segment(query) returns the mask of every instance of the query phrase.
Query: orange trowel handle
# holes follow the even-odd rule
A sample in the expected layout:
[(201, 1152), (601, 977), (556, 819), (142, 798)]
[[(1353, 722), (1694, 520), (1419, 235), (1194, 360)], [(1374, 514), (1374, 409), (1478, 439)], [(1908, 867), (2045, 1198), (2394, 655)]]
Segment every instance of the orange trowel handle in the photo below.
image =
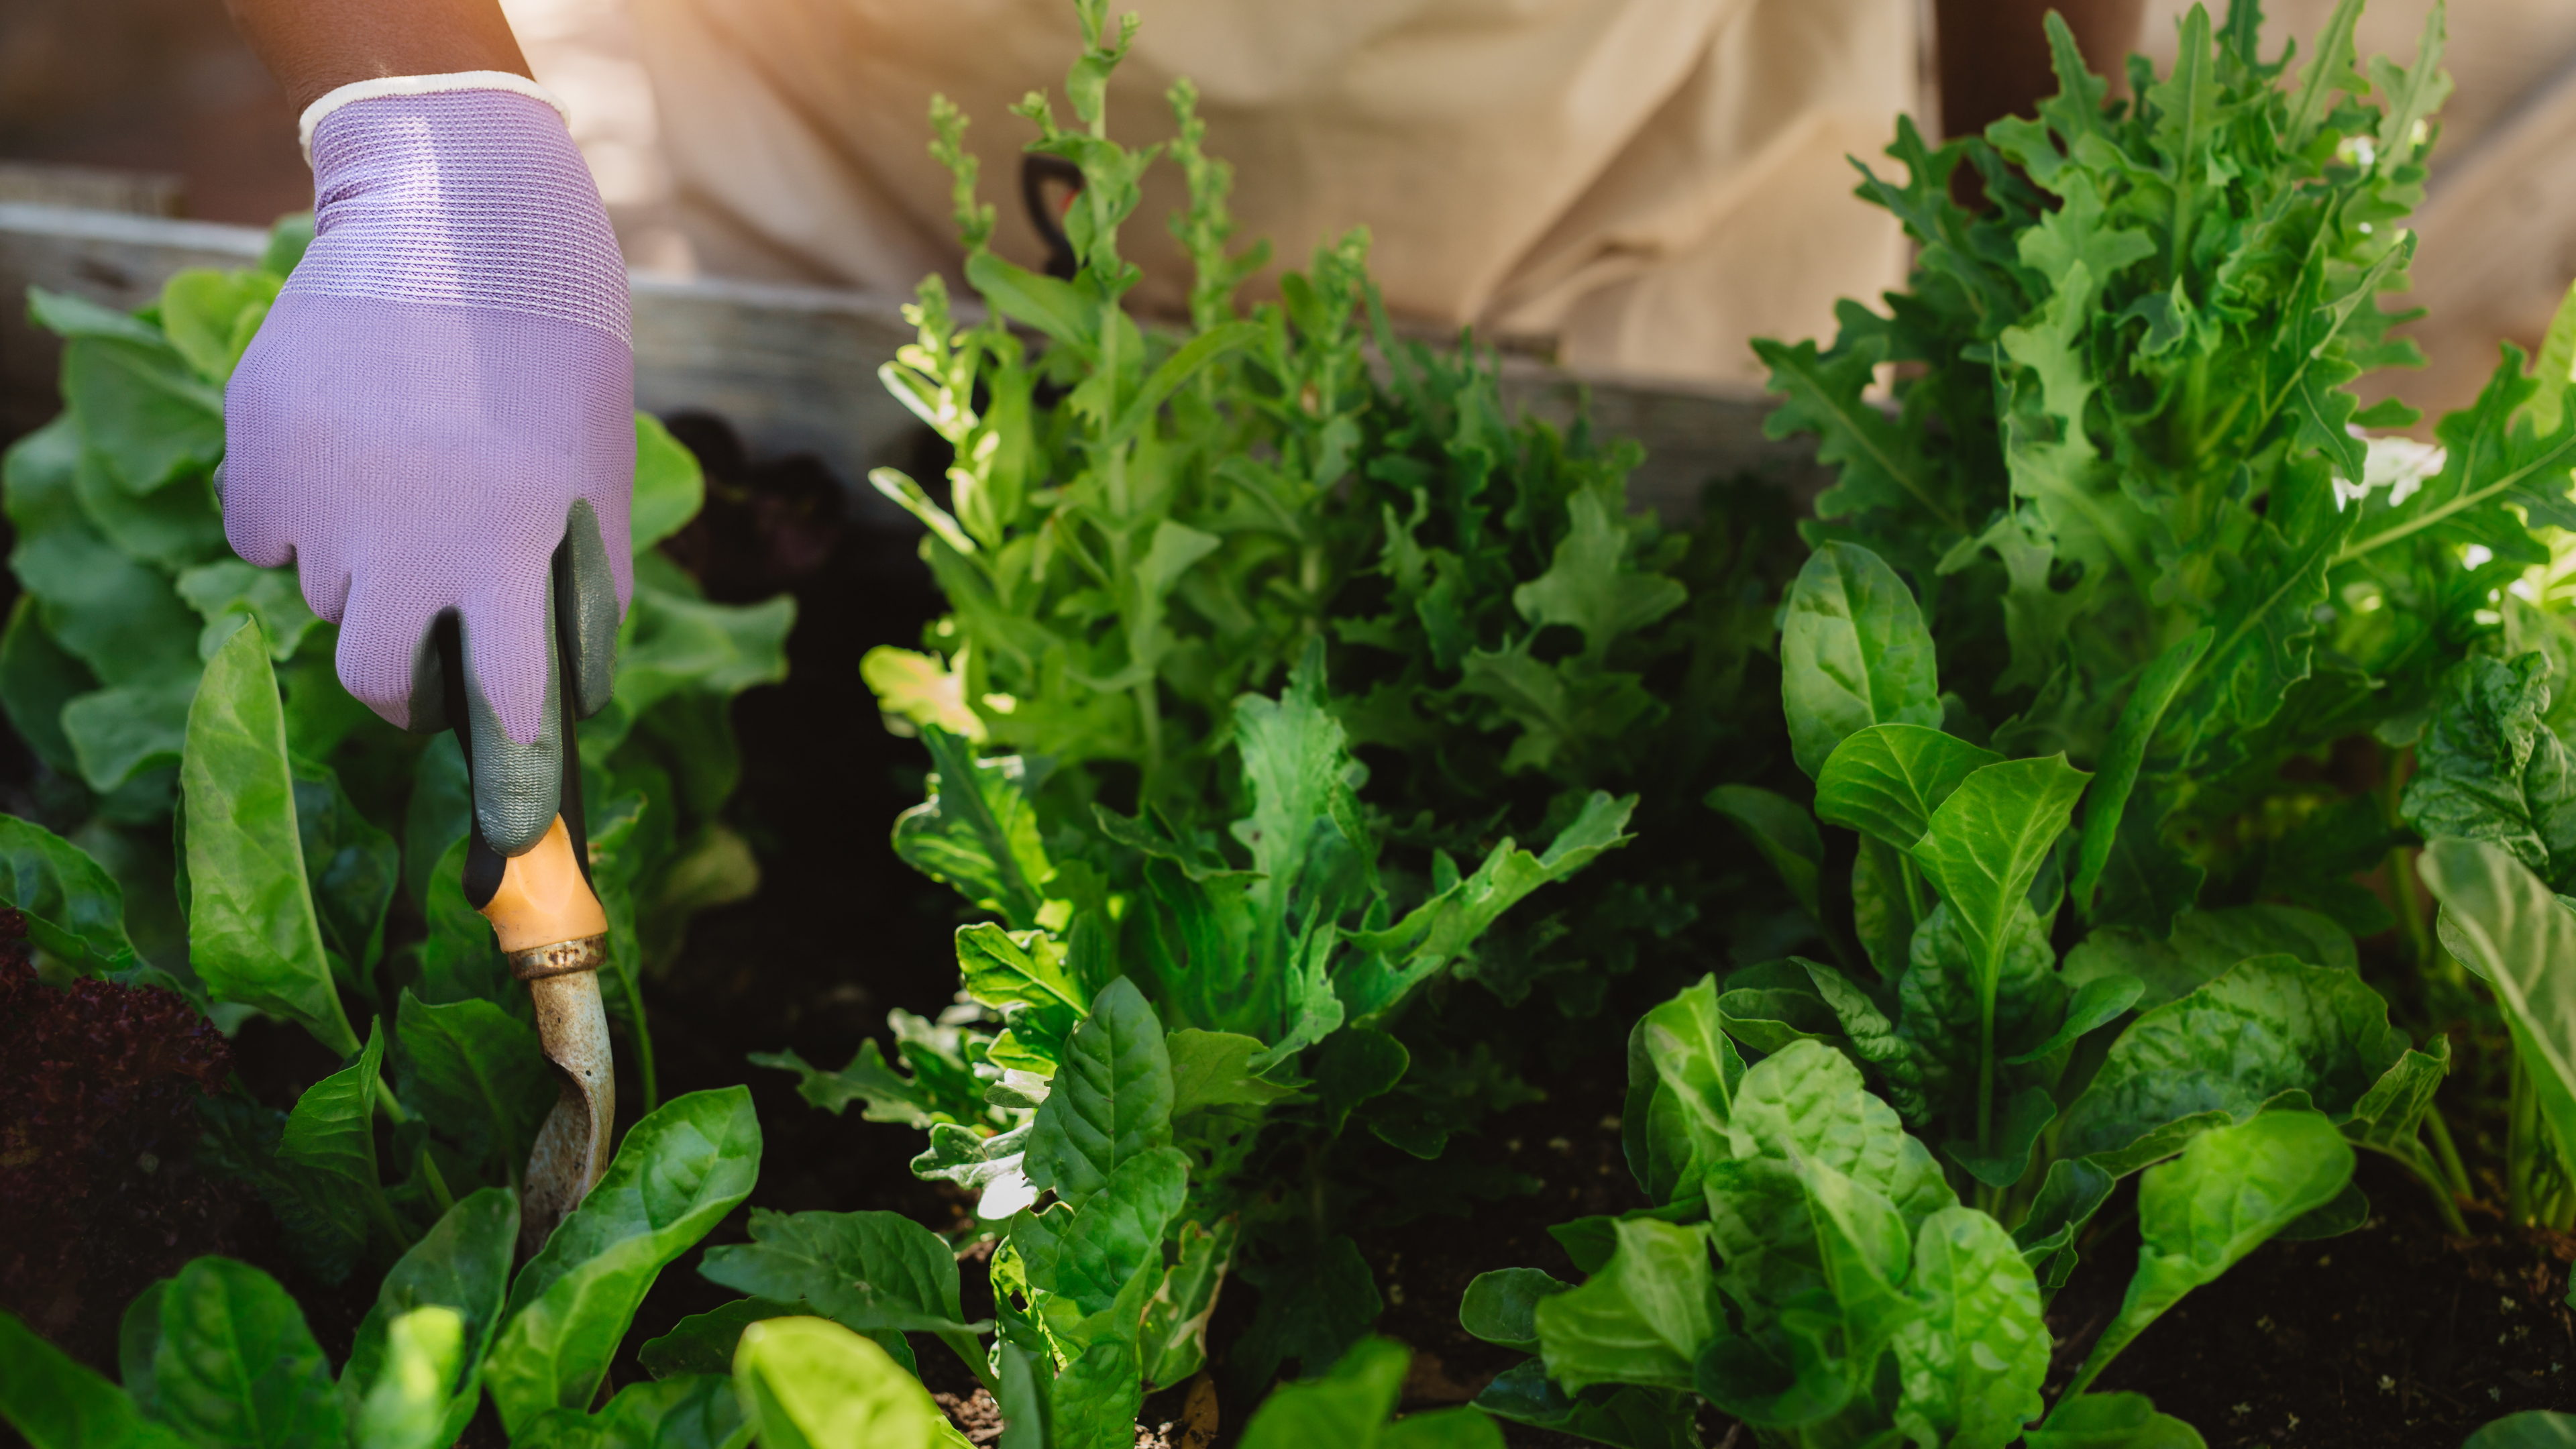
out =
[(604, 935), (609, 928), (603, 909), (585, 877), (563, 817), (558, 814), (534, 849), (507, 860), (498, 888), (480, 910), (492, 924), (502, 951), (513, 958), (538, 948)]

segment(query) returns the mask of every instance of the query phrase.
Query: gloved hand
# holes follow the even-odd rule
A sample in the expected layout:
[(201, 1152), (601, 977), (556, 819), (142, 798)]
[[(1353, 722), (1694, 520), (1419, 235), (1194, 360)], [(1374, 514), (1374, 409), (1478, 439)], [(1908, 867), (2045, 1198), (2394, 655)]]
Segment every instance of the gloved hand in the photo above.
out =
[(316, 236), (230, 380), (226, 395), (227, 457), (218, 477), (228, 541), (250, 564), (275, 567), (294, 559), (308, 605), (340, 627), (336, 663), (343, 684), (385, 719), (418, 732), (468, 726), (476, 818), (486, 842), (506, 856), (532, 848), (558, 810), (563, 730), (608, 702), (617, 628), (632, 591), (629, 520), (635, 452), (628, 290), (620, 254), (596, 187), (550, 99), (518, 77), (477, 74), (365, 82), (326, 95), (305, 113), (316, 182)]

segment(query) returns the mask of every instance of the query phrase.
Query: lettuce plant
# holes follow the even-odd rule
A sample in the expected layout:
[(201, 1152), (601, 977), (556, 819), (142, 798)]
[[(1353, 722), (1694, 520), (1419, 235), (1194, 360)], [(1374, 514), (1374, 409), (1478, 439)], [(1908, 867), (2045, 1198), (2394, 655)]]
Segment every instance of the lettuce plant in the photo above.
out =
[(2041, 1397), (2053, 1346), (2042, 1312), (2057, 1245), (2017, 1234), (1955, 1193), (1941, 1164), (1843, 1054), (1815, 1040), (1795, 1041), (1747, 1066), (1723, 1028), (1716, 984), (1708, 979), (1647, 1014), (1632, 1035), (1630, 1094), (1621, 1129), (1632, 1170), (1663, 1206), (1554, 1230), (1585, 1279), (1568, 1285), (1537, 1269), (1507, 1269), (1477, 1278), (1461, 1307), (1461, 1324), (1484, 1339), (1536, 1355), (1500, 1375), (1476, 1402), (1496, 1415), (1634, 1449), (1695, 1444), (1691, 1405), (1701, 1398), (1752, 1428), (1763, 1443), (1806, 1446), (1904, 1442), (1950, 1449), (2195, 1440), (2136, 1395), (2085, 1395), (2102, 1368), (2160, 1315), (2267, 1239), (2347, 1197), (2354, 1150), (2330, 1118), (2296, 1101), (2198, 1132), (2186, 1150), (2145, 1172), (2139, 1190), (2140, 1257), (2122, 1304), (2052, 1412)]

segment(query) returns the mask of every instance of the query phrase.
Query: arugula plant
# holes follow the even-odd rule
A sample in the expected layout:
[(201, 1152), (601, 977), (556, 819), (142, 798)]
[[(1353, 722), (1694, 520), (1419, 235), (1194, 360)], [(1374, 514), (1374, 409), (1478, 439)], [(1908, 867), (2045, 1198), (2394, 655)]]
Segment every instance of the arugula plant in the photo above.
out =
[[(1491, 360), (1397, 340), (1368, 284), (1360, 235), (1328, 246), (1246, 317), (1231, 297), (1264, 253), (1231, 251), (1224, 164), (1204, 155), (1188, 87), (1171, 95), (1190, 203), (1173, 222), (1196, 269), (1187, 328), (1142, 327), (1121, 305), (1138, 276), (1117, 245), (1153, 151), (1128, 151), (1107, 138), (1102, 83), (1133, 37), (1085, 2), (1069, 129), (1033, 97), (1034, 152), (1074, 160), (1086, 180), (1066, 219), (1074, 275), (1037, 277), (994, 255), (960, 115), (934, 105), (935, 153), (957, 176), (957, 214), (984, 320), (964, 326), (935, 278), (910, 313), (921, 332), (884, 378), (955, 450), (943, 491), (886, 471), (874, 481), (924, 522), (923, 552), (951, 605), (917, 651), (877, 650), (864, 666), (890, 727), (922, 737), (935, 764), (934, 797), (896, 824), (896, 852), (992, 918), (959, 932), (960, 973), (984, 1020), (894, 1020), (900, 1069), (872, 1042), (837, 1074), (779, 1055), (815, 1103), (930, 1129), (922, 1170), (974, 1188), (1011, 1243), (995, 1272), (1024, 1274), (1047, 1373), (1166, 1385), (1199, 1365), (1198, 1324), (1237, 1259), (1263, 1307), (1233, 1369), (1256, 1389), (1287, 1359), (1318, 1371), (1367, 1328), (1379, 1299), (1346, 1228), (1364, 1201), (1394, 1211), (1458, 1210), (1523, 1183), (1477, 1163), (1427, 1184), (1431, 1161), (1490, 1108), (1530, 1094), (1489, 1039), (1412, 1007), (1469, 979), (1514, 1005), (1542, 989), (1569, 1012), (1598, 1012), (1608, 979), (1679, 943), (1724, 874), (1690, 851), (1573, 878), (1647, 807), (1680, 839), (1707, 832), (1687, 797), (1642, 800), (1649, 771), (1717, 779), (1726, 744), (1751, 734), (1723, 704), (1761, 652), (1769, 586), (1752, 527), (1674, 533), (1626, 510), (1634, 450), (1508, 418)], [(1056, 1249), (1094, 1217), (1160, 1252), (1119, 1259), (1115, 1279), (1075, 1276)], [(1116, 1297), (1122, 1285), (1167, 1276), (1179, 1337)], [(1102, 1151), (1079, 1125), (1133, 1094), (1135, 1144)], [(1372, 335), (1389, 368), (1374, 378), (1361, 346)]]
[(692, 1374), (624, 1387), (593, 1412), (610, 1362), (658, 1272), (699, 1240), (752, 1191), (761, 1139), (745, 1088), (677, 1097), (634, 1125), (601, 1181), (534, 1257), (512, 1273), (518, 1209), (512, 1192), (490, 1187), (458, 1200), (392, 1264), (359, 1328), (347, 1361), (334, 1374), (292, 1298), (265, 1272), (228, 1258), (202, 1257), (138, 1296), (123, 1318), (118, 1384), (71, 1360), (15, 1318), (0, 1312), (0, 1415), (39, 1449), (89, 1449), (108, 1443), (163, 1449), (260, 1444), (285, 1449), (439, 1449), (455, 1442), (488, 1394), (513, 1445), (547, 1449), (652, 1443), (692, 1449), (738, 1449), (751, 1441), (735, 1382), (721, 1374)]
[[(1890, 562), (1922, 599), (1953, 694), (1932, 724), (2009, 756), (2066, 752), (2099, 768), (2069, 872), (2072, 904), (2086, 923), (2165, 934), (2193, 903), (2276, 898), (2312, 906), (2359, 935), (2387, 927), (2388, 911), (2348, 879), (2388, 849), (2394, 818), (2280, 774), (2283, 763), (2355, 734), (2410, 745), (2443, 667), (2494, 627), (2489, 594), (2546, 553), (2525, 525), (2564, 522), (2576, 434), (2565, 427), (2564, 380), (2528, 376), (2511, 348), (2475, 407), (2441, 422), (2438, 457), (2403, 441), (2368, 443), (2353, 430), (2413, 421), (2394, 403), (2360, 409), (2349, 385), (2372, 369), (2415, 360), (2378, 298), (2403, 288), (2435, 108), (2449, 91), (2436, 6), (2413, 65), (2355, 61), (2356, 0), (2344, 0), (2299, 65), (2258, 54), (2259, 6), (2239, 0), (2216, 25), (2197, 7), (2185, 19), (2171, 75), (2130, 62), (2135, 103), (2109, 106), (2061, 23), (2050, 24), (2061, 93), (2026, 117), (1932, 149), (1906, 124), (1889, 153), (1908, 168), (1903, 185), (1867, 174), (1861, 194), (1900, 217), (1923, 250), (1911, 284), (1880, 313), (1846, 301), (1833, 345), (1759, 343), (1785, 401), (1771, 427), (1815, 433), (1841, 480), (1820, 499), (1811, 538), (1859, 543)], [(1861, 395), (1880, 363), (1901, 363), (1893, 418)], [(1987, 206), (1973, 213), (1950, 200), (1950, 179), (1964, 163), (1982, 179)]]
[(2200, 1133), (2179, 1156), (2147, 1170), (2140, 1186), (2141, 1257), (2120, 1310), (2041, 1426), (2052, 1340), (2041, 1314), (2057, 1245), (2017, 1233), (1958, 1197), (1937, 1160), (1843, 1054), (1817, 1041), (1794, 1041), (1747, 1067), (1724, 1029), (1714, 979), (1690, 987), (1640, 1020), (1632, 1039), (1630, 1100), (1621, 1125), (1632, 1171), (1661, 1206), (1553, 1230), (1586, 1278), (1570, 1285), (1534, 1268), (1485, 1273), (1470, 1286), (1460, 1317), (1471, 1334), (1536, 1355), (1501, 1374), (1476, 1402), (1495, 1415), (1634, 1449), (1692, 1444), (1695, 1398), (1743, 1421), (1763, 1443), (1806, 1446), (1906, 1442), (1948, 1449), (2134, 1441), (2088, 1437), (2116, 1429), (2197, 1439), (2135, 1395), (2085, 1395), (2085, 1387), (2153, 1320), (2263, 1240), (2348, 1196), (2354, 1149), (2330, 1118), (2295, 1101)]
[[(337, 1053), (358, 1049), (340, 994), (393, 1016), (407, 987), (435, 1006), (482, 998), (526, 1014), (456, 883), (468, 818), (462, 764), (452, 740), (408, 736), (385, 724), (339, 686), (333, 662), (337, 631), (308, 610), (291, 569), (257, 570), (230, 555), (210, 479), (222, 449), (221, 389), (310, 235), (309, 217), (281, 222), (260, 267), (179, 272), (152, 306), (127, 316), (60, 293), (31, 292), (32, 317), (64, 338), (64, 414), (11, 447), (1, 466), (22, 594), (0, 639), (0, 705), (44, 765), (40, 814), (103, 868), (133, 935), (127, 959), (61, 958), (117, 971), (148, 963), (230, 1023), (250, 1007), (302, 1022)], [(648, 1106), (655, 1092), (636, 974), (670, 957), (691, 910), (749, 893), (758, 878), (746, 848), (717, 818), (740, 775), (727, 709), (741, 689), (782, 678), (792, 600), (743, 608), (713, 604), (653, 546), (698, 512), (704, 487), (694, 460), (650, 417), (637, 417), (637, 591), (620, 639), (616, 703), (581, 727), (596, 882), (613, 924), (611, 1010), (631, 1034)], [(429, 942), (388, 951), (386, 920), (397, 881), (431, 924)], [(246, 620), (255, 622), (267, 656), (254, 681), (243, 660), (227, 665), (211, 700), (202, 684)], [(223, 925), (201, 926), (182, 894), (188, 882), (224, 903)], [(201, 825), (190, 844), (172, 829), (193, 799)], [(210, 956), (192, 936), (235, 929)], [(286, 870), (299, 853), (311, 904)]]

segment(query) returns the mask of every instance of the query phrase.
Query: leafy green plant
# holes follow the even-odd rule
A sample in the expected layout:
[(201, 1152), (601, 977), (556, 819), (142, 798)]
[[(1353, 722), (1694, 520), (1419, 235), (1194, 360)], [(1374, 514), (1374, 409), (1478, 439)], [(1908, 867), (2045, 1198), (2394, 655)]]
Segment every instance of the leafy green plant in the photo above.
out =
[[(150, 971), (231, 1023), (252, 1008), (297, 1021), (342, 1055), (358, 1050), (343, 996), (394, 1017), (406, 988), (434, 1006), (484, 997), (525, 1015), (480, 922), (447, 897), (458, 862), (441, 862), (468, 833), (462, 762), (451, 739), (408, 736), (385, 724), (340, 688), (333, 663), (337, 631), (308, 610), (291, 569), (255, 570), (228, 551), (211, 480), (223, 443), (221, 388), (311, 234), (309, 217), (280, 223), (262, 266), (226, 272), (192, 268), (171, 278), (154, 305), (128, 316), (59, 293), (31, 292), (32, 317), (64, 338), (64, 414), (11, 447), (2, 464), (22, 595), (0, 640), (0, 706), (49, 771), (37, 788), (44, 818), (98, 867), (78, 878), (90, 913), (119, 916), (133, 937), (70, 954), (40, 933), (37, 944), (73, 970)], [(713, 604), (653, 546), (698, 512), (704, 485), (694, 462), (653, 419), (638, 415), (635, 599), (621, 635), (615, 704), (581, 727), (596, 882), (613, 921), (611, 1010), (631, 1034), (648, 1105), (655, 1092), (636, 975), (669, 959), (690, 909), (748, 893), (758, 878), (746, 850), (717, 817), (740, 772), (726, 711), (741, 689), (782, 678), (791, 600), (743, 608)], [(430, 941), (389, 950), (384, 928), (397, 881), (430, 921)], [(257, 670), (225, 649), (252, 622), (266, 654)], [(171, 829), (193, 803), (194, 831)]]
[[(2040, 1415), (2051, 1347), (2042, 1288), (2060, 1246), (1959, 1201), (1940, 1165), (1842, 1053), (1814, 1040), (1793, 1041), (1748, 1067), (1720, 1025), (1719, 991), (1708, 979), (1647, 1014), (1634, 1031), (1625, 1148), (1638, 1181), (1662, 1206), (1559, 1226), (1554, 1233), (1586, 1277), (1570, 1285), (1534, 1268), (1485, 1273), (1468, 1289), (1460, 1322), (1480, 1338), (1537, 1355), (1500, 1375), (1476, 1402), (1496, 1415), (1622, 1446), (1686, 1445), (1694, 1396), (1741, 1420), (1765, 1442), (1794, 1446), (1904, 1441), (1953, 1449), (2014, 1444)], [(2122, 1308), (2032, 1443), (2082, 1443), (2084, 1431), (2182, 1429), (2134, 1396), (2085, 1396), (2082, 1389), (2153, 1319), (2265, 1239), (2345, 1194), (2354, 1150), (2329, 1118), (2295, 1101), (2201, 1132), (2180, 1156), (2147, 1170), (2140, 1187), (2141, 1257)]]
[[(2280, 768), (2336, 740), (2372, 732), (2390, 748), (2410, 744), (2442, 669), (2495, 626), (2489, 594), (2547, 553), (2525, 525), (2562, 522), (2576, 436), (2564, 427), (2564, 379), (2528, 376), (2511, 350), (2476, 406), (2440, 424), (2444, 452), (2366, 442), (2351, 430), (2412, 421), (2394, 402), (2362, 410), (2348, 386), (2369, 370), (2415, 359), (2377, 299), (2402, 287), (2415, 240), (2399, 223), (2421, 196), (2432, 112), (2448, 92), (2437, 6), (2413, 66), (2355, 62), (2356, 0), (2340, 5), (2296, 72), (2257, 53), (2258, 5), (2240, 0), (2215, 27), (2198, 9), (2184, 20), (2174, 70), (2162, 79), (2132, 60), (2133, 104), (2107, 106), (2062, 23), (2050, 26), (2061, 93), (2024, 117), (1932, 149), (1906, 126), (1889, 153), (1908, 167), (1903, 185), (1870, 176), (1862, 194), (1901, 218), (1923, 249), (1910, 287), (1883, 314), (1846, 302), (1834, 345), (1759, 343), (1785, 401), (1772, 428), (1813, 432), (1841, 471), (1809, 535), (1868, 546), (1914, 585), (1953, 692), (1933, 726), (2012, 756), (2065, 752), (2099, 769), (2067, 875), (2082, 919), (2163, 937), (2189, 907), (2267, 898), (2305, 904), (2365, 936), (2391, 923), (2386, 907), (2349, 880), (2389, 848), (2394, 815)], [(1897, 418), (1869, 407), (1861, 393), (1880, 363), (1900, 363)], [(1964, 163), (1982, 178), (1987, 207), (1972, 213), (1950, 200), (1950, 179)]]
[[(1086, 180), (1065, 224), (1077, 266), (1069, 280), (1031, 275), (993, 254), (959, 115), (936, 104), (934, 153), (956, 174), (958, 220), (986, 320), (961, 328), (936, 278), (911, 311), (921, 335), (884, 377), (955, 449), (944, 491), (887, 471), (874, 481), (925, 523), (923, 551), (951, 606), (917, 651), (878, 649), (864, 666), (890, 727), (925, 740), (934, 795), (896, 824), (895, 851), (988, 916), (957, 935), (961, 977), (982, 1021), (894, 1020), (900, 1069), (872, 1042), (836, 1074), (784, 1054), (754, 1059), (800, 1073), (808, 1100), (930, 1130), (918, 1171), (974, 1189), (1008, 1245), (993, 1261), (1028, 1306), (1024, 1348), (1065, 1393), (1121, 1380), (1119, 1403), (1198, 1369), (1205, 1316), (1233, 1267), (1262, 1288), (1260, 1315), (1232, 1368), (1253, 1389), (1289, 1360), (1317, 1372), (1366, 1330), (1380, 1303), (1348, 1230), (1362, 1212), (1458, 1211), (1527, 1183), (1488, 1164), (1428, 1167), (1493, 1107), (1529, 1097), (1486, 1001), (1598, 1013), (1610, 982), (1648, 959), (1690, 956), (1683, 934), (1720, 900), (1725, 871), (1683, 849), (1616, 875), (1583, 870), (1647, 811), (1678, 840), (1708, 831), (1690, 796), (1639, 788), (1684, 773), (1714, 784), (1725, 745), (1758, 736), (1722, 705), (1756, 664), (1769, 586), (1753, 526), (1674, 533), (1626, 509), (1633, 449), (1507, 417), (1492, 360), (1398, 341), (1367, 284), (1364, 235), (1332, 243), (1246, 317), (1232, 298), (1264, 253), (1230, 253), (1226, 166), (1203, 153), (1189, 88), (1171, 94), (1190, 204), (1173, 222), (1196, 267), (1188, 327), (1144, 327), (1121, 306), (1138, 277), (1116, 242), (1155, 152), (1108, 140), (1101, 83), (1133, 37), (1085, 0), (1068, 130), (1033, 96), (1034, 151), (1075, 161)], [(1389, 372), (1374, 379), (1362, 346), (1373, 335)]]
[(335, 1377), (294, 1301), (265, 1272), (223, 1257), (198, 1258), (129, 1306), (120, 1339), (120, 1386), (71, 1360), (8, 1314), (0, 1314), (0, 1414), (38, 1449), (92, 1449), (102, 1444), (300, 1449), (441, 1449), (458, 1438), (487, 1392), (514, 1444), (531, 1447), (654, 1443), (709, 1449), (748, 1442), (732, 1381), (703, 1373), (628, 1386), (592, 1411), (609, 1362), (654, 1276), (749, 1194), (758, 1170), (761, 1138), (744, 1088), (677, 1097), (633, 1126), (601, 1182), (530, 1261), (511, 1274), (518, 1212), (513, 1193), (490, 1187), (457, 1201), (394, 1262)]

